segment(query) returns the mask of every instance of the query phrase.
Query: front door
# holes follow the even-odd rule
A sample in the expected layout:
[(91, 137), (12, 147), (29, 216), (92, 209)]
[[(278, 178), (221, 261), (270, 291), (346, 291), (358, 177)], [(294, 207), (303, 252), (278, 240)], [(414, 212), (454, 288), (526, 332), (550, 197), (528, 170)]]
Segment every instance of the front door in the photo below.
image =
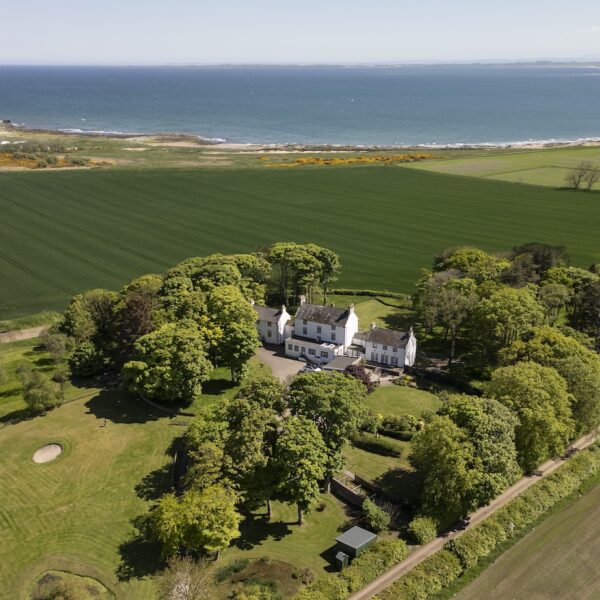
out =
[(372, 352), (371, 355), (371, 361), (376, 362), (378, 362), (378, 354), (374, 352)]

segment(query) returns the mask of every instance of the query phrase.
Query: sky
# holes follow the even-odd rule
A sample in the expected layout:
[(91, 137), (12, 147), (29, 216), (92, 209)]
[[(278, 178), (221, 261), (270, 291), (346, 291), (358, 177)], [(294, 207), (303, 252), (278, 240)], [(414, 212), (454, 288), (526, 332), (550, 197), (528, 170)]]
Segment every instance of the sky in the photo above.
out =
[(0, 20), (0, 64), (102, 64), (106, 65), (225, 64), (343, 64), (552, 59), (600, 59), (600, 2), (595, 0), (349, 0), (21, 0), (3, 3)]

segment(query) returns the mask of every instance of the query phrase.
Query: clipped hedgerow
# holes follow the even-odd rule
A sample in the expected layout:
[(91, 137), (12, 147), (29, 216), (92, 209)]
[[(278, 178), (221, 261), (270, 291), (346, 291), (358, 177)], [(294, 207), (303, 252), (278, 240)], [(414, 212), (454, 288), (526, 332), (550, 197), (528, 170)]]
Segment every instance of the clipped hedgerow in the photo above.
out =
[(437, 520), (431, 517), (421, 516), (423, 517), (417, 517), (410, 522), (408, 526), (408, 533), (414, 542), (421, 545), (431, 541), (437, 537), (439, 525)]

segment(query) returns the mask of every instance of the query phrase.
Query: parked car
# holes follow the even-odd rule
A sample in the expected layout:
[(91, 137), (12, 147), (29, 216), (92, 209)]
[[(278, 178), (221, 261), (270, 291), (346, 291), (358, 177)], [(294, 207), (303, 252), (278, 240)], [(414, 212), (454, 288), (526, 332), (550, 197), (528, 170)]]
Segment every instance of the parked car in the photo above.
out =
[(306, 364), (300, 371), (301, 373), (316, 372), (323, 371), (320, 367), (313, 365)]

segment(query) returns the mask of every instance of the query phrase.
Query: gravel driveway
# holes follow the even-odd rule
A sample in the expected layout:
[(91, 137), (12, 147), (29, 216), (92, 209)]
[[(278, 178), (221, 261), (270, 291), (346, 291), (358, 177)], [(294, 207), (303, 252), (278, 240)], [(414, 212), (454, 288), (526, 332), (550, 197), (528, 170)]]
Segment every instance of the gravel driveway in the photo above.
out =
[(257, 355), (259, 360), (270, 367), (273, 375), (283, 381), (289, 377), (295, 375), (305, 366), (304, 362), (298, 360), (287, 358), (283, 353), (283, 346), (270, 346), (260, 348)]

